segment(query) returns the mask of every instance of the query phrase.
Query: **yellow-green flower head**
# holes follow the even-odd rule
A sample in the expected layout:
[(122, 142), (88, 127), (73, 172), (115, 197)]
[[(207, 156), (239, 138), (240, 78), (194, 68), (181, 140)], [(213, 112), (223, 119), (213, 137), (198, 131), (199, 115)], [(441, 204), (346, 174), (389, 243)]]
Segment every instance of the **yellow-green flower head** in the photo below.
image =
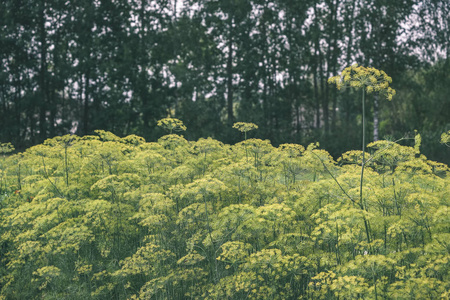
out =
[(171, 132), (174, 130), (182, 131), (186, 131), (187, 128), (186, 127), (181, 120), (174, 118), (165, 118), (163, 119), (162, 119), (157, 122), (157, 126), (159, 126)]
[(234, 123), (232, 128), (236, 129), (242, 132), (247, 132), (256, 129), (258, 129), (258, 127), (257, 125), (253, 123), (241, 122), (238, 122)]
[(353, 87), (358, 88), (360, 86), (360, 82), (353, 80), (351, 81), (350, 82), (350, 86)]
[(10, 143), (0, 143), (0, 153), (4, 154), (9, 153), (15, 150), (14, 146)]
[(442, 133), (441, 138), (441, 143), (443, 144), (447, 144), (445, 145), (450, 146), (450, 129), (449, 131)]
[(392, 82), (392, 78), (387, 75), (384, 71), (369, 67), (358, 66), (358, 64), (354, 64), (349, 67), (345, 68), (340, 75), (335, 76), (328, 79), (328, 84), (335, 84), (338, 89), (349, 86), (358, 89), (363, 88), (367, 93), (378, 92), (386, 97), (386, 99), (391, 100), (395, 94), (395, 90), (388, 86)]

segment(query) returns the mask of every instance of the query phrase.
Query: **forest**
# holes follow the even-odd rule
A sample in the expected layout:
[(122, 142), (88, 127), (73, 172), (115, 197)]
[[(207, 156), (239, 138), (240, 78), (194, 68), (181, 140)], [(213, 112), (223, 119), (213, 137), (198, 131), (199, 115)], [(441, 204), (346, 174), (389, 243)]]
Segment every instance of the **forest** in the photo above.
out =
[(73, 0), (1, 0), (0, 5), (0, 142), (10, 142), (21, 151), (55, 136), (69, 134), (86, 135), (98, 130), (110, 131), (121, 137), (134, 134), (154, 142), (164, 133), (155, 125), (160, 118), (171, 117), (181, 119), (189, 129), (184, 136), (189, 140), (211, 137), (229, 144), (239, 142), (231, 127), (236, 122), (252, 122), (260, 126), (255, 137), (269, 140), (276, 146), (285, 143), (307, 144), (318, 142), (336, 159), (345, 151), (360, 149), (361, 103), (351, 91), (339, 93), (325, 82), (353, 63), (383, 70), (393, 78), (392, 87), (398, 92), (393, 102), (385, 102), (371, 96), (367, 100), (368, 125), (366, 129), (369, 140), (394, 140), (404, 137), (413, 137), (415, 129), (422, 134), (422, 151), (427, 157), (441, 162), (450, 163), (445, 147), (439, 143), (441, 133), (450, 129), (450, 61), (450, 3), (444, 0), (301, 0)]

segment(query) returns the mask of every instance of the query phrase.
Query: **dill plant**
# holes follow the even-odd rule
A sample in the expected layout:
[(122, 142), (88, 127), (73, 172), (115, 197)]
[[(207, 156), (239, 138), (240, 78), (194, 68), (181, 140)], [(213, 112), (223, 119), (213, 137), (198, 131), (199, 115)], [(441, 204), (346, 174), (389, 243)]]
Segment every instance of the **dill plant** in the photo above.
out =
[(157, 122), (157, 126), (159, 126), (169, 131), (171, 135), (173, 132), (174, 131), (186, 131), (187, 127), (185, 126), (181, 120), (174, 118), (165, 118), (163, 119), (162, 119)]
[[(0, 154), (3, 157), (1, 162), (0, 163), (0, 196), (1, 202), (3, 202), (3, 198), (7, 196), (7, 194), (6, 187), (7, 187), (6, 183), (4, 184), (5, 171), (4, 170), (4, 163), (6, 155), (14, 151), (15, 150), (14, 146), (10, 143), (0, 143)], [(18, 178), (19, 186), (17, 191), (20, 193), (20, 175), (19, 175)], [(18, 167), (20, 171), (20, 163), (19, 162)], [(19, 174), (20, 174), (19, 170), (18, 175)]]
[(363, 209), (363, 201), (362, 188), (365, 164), (366, 164), (365, 157), (365, 102), (366, 94), (377, 92), (381, 95), (385, 96), (387, 100), (391, 101), (396, 92), (388, 85), (392, 82), (392, 78), (387, 75), (384, 71), (370, 67), (358, 66), (358, 63), (344, 69), (341, 74), (328, 79), (328, 84), (336, 84), (336, 86), (339, 90), (346, 87), (354, 88), (357, 90), (361, 90), (362, 102), (362, 157), (360, 183), (360, 205)]
[[(361, 90), (362, 106), (362, 156), (359, 191), (359, 207), (363, 210), (365, 210), (365, 205), (363, 195), (363, 187), (364, 171), (366, 163), (365, 156), (365, 109), (366, 95), (375, 92), (386, 97), (387, 100), (391, 101), (396, 92), (388, 85), (392, 82), (392, 78), (387, 75), (384, 71), (370, 67), (358, 66), (358, 64), (354, 64), (351, 66), (346, 68), (338, 75), (328, 79), (328, 84), (336, 84), (336, 86), (339, 90), (348, 87), (353, 88), (357, 90)], [(366, 233), (367, 241), (370, 244), (369, 224), (367, 219), (363, 216)]]
[[(210, 138), (188, 141), (176, 134), (166, 135), (154, 143), (135, 136), (121, 138), (99, 130), (96, 136), (54, 138), (18, 154), (8, 155), (2, 160), (4, 181), (10, 192), (19, 187), (16, 176), (18, 161), (22, 166), (22, 185), (20, 193), (9, 193), (0, 210), (0, 299), (242, 299), (351, 299), (447, 299), (449, 294), (448, 213), (449, 170), (446, 165), (430, 161), (419, 153), (420, 136), (416, 135), (416, 147), (403, 146), (390, 141), (377, 141), (367, 145), (372, 155), (366, 155), (364, 206), (360, 207), (358, 196), (362, 154), (360, 150), (343, 153), (338, 165), (325, 150), (317, 149), (318, 143), (307, 146), (286, 143), (274, 148), (268, 140), (250, 139), (230, 146)], [(365, 230), (370, 236), (370, 242), (365, 239)]]
[(254, 124), (255, 123), (241, 122), (238, 122), (234, 123), (232, 128), (239, 130), (239, 131), (244, 133), (244, 139), (247, 140), (247, 132), (252, 131), (250, 130), (258, 129), (258, 125)]
[(442, 133), (441, 138), (441, 143), (446, 145), (446, 146), (450, 147), (450, 129), (449, 131)]
[[(238, 122), (234, 123), (232, 128), (236, 129), (243, 133), (244, 133), (244, 141), (247, 141), (247, 132), (252, 131), (250, 130), (258, 129), (258, 127), (257, 125), (253, 123), (243, 122)], [(248, 155), (247, 146), (244, 144), (247, 160), (248, 160)]]

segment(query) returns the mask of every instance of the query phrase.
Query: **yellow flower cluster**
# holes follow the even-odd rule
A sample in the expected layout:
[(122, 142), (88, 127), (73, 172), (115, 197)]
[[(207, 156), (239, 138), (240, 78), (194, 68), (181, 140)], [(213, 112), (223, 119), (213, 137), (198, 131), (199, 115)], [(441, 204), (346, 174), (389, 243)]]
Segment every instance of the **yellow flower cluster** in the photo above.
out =
[(328, 84), (335, 84), (340, 91), (341, 88), (349, 86), (358, 89), (363, 88), (367, 93), (378, 92), (382, 94), (390, 101), (397, 92), (388, 85), (392, 82), (392, 78), (387, 75), (384, 71), (376, 69), (376, 68), (359, 66), (355, 64), (351, 66), (344, 69), (340, 75), (335, 76), (328, 79)]
[(441, 138), (441, 143), (444, 144), (445, 144), (450, 147), (450, 129), (449, 131), (442, 133)]
[(15, 150), (14, 146), (10, 143), (0, 143), (0, 153), (4, 154), (9, 153)]
[(257, 125), (253, 123), (243, 122), (238, 122), (234, 123), (232, 128), (236, 129), (242, 132), (247, 132), (256, 129), (258, 129), (258, 127)]
[(252, 248), (253, 247), (249, 244), (238, 241), (228, 241), (221, 246), (222, 252), (222, 254), (217, 257), (217, 260), (222, 261), (233, 264), (240, 263), (242, 263), (248, 256)]
[(181, 120), (174, 118), (165, 118), (163, 119), (162, 119), (157, 122), (157, 126), (164, 127), (162, 128), (169, 130), (171, 134), (173, 130), (184, 131), (186, 131), (187, 128), (186, 127)]

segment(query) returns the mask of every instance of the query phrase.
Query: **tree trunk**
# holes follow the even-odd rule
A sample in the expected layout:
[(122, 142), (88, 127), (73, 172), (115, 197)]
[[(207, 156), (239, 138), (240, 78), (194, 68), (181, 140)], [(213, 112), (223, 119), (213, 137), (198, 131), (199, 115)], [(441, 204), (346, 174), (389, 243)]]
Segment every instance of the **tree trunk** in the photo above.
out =
[[(337, 46), (338, 34), (337, 17), (337, 13), (339, 5), (339, 0), (338, 0), (333, 4), (332, 23), (332, 31), (331, 36), (333, 37), (332, 44), (330, 40), (330, 44), (332, 45), (332, 51), (330, 59), (331, 61), (331, 68), (329, 65), (328, 70), (332, 69), (331, 70), (334, 77), (337, 73), (337, 61), (339, 53), (339, 50)], [(336, 109), (337, 111), (337, 102), (336, 89), (332, 89), (332, 101), (331, 124), (331, 130), (335, 130), (337, 114)], [(329, 77), (329, 72), (328, 75)]]
[(373, 139), (374, 141), (378, 141), (379, 137), (379, 95), (377, 94), (374, 95), (373, 118)]
[(83, 134), (85, 135), (89, 134), (89, 108), (90, 110), (89, 103), (89, 80), (90, 80), (88, 71), (84, 76), (84, 81), (85, 79), (84, 86), (84, 97), (83, 116)]
[(39, 82), (40, 88), (39, 110), (39, 131), (40, 139), (43, 140), (47, 137), (46, 128), (46, 114), (48, 97), (47, 78), (47, 64), (46, 60), (47, 52), (47, 45), (46, 38), (47, 40), (47, 35), (45, 27), (45, 1), (41, 0), (39, 4), (39, 20), (40, 46), (40, 68), (39, 72), (40, 78)]
[(347, 65), (349, 65), (351, 64), (353, 44), (353, 38), (354, 18), (354, 13), (356, 4), (356, 0), (353, 0), (352, 5), (351, 11), (349, 15), (350, 21), (350, 27), (347, 31), (348, 36), (349, 40), (347, 47), (347, 51), (346, 58)]
[(314, 90), (315, 108), (316, 112), (315, 125), (316, 128), (320, 128), (320, 116), (321, 118), (320, 110), (319, 97), (318, 92), (319, 92), (317, 80), (317, 68), (316, 64), (314, 69), (313, 67), (313, 80)]
[(227, 75), (227, 102), (228, 122), (229, 124), (233, 124), (234, 120), (233, 107), (233, 85), (232, 81), (233, 77), (233, 70), (232, 66), (233, 60), (233, 46), (232, 48), (233, 42), (233, 16), (229, 15), (228, 19), (229, 25), (228, 50), (227, 65), (226, 69)]

